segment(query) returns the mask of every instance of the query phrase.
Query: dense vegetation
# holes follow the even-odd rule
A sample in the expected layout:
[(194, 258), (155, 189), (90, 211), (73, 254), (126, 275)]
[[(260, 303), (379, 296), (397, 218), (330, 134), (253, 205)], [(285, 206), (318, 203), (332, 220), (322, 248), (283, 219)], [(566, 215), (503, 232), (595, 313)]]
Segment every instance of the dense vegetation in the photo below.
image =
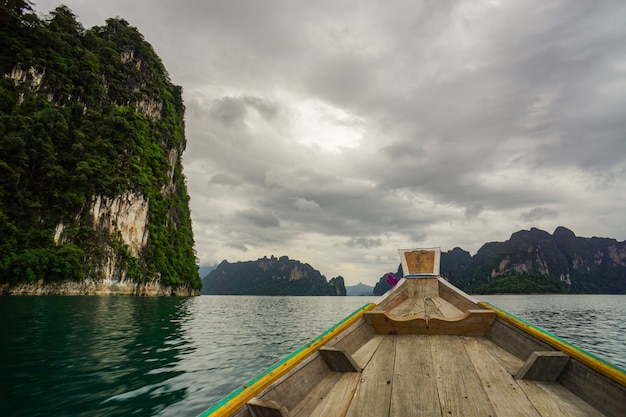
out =
[[(619, 242), (615, 239), (594, 237), (590, 238), (578, 237), (570, 230), (563, 227), (557, 227), (553, 234), (535, 228), (515, 232), (506, 242), (491, 242), (482, 246), (474, 256), (459, 248), (441, 253), (441, 274), (452, 283), (466, 292), (475, 294), (508, 293), (591, 293), (626, 294), (626, 242)], [(386, 274), (379, 279), (374, 291), (374, 295), (381, 295), (391, 287), (386, 281)], [(395, 276), (402, 276), (401, 267)]]
[(236, 295), (287, 295), (310, 296), (314, 295), (345, 296), (346, 290), (343, 277), (339, 276), (328, 281), (323, 275), (308, 264), (293, 260), (285, 256), (278, 258), (273, 256), (269, 258), (265, 257), (257, 260), (231, 263), (224, 261), (204, 279), (203, 294)]
[[(128, 277), (140, 282), (156, 279), (167, 285), (187, 285), (198, 289), (201, 284), (197, 270), (186, 188), (180, 158), (185, 146), (182, 89), (171, 83), (160, 59), (138, 31), (122, 19), (108, 19), (105, 26), (85, 30), (66, 6), (59, 6), (44, 19), (34, 15), (29, 1), (5, 0), (0, 3), (0, 237), (0, 282), (97, 278), (97, 269), (104, 256), (103, 247), (113, 248)], [(149, 202), (149, 243), (139, 258), (134, 257), (118, 236), (100, 233), (86, 218), (86, 212), (96, 195), (115, 198), (125, 192), (141, 195)], [(54, 230), (60, 222), (66, 225), (64, 242), (54, 243)], [(174, 167), (170, 166), (172, 151), (176, 157)]]
[(516, 274), (493, 279), (487, 283), (477, 286), (473, 292), (480, 294), (520, 294), (543, 293), (568, 293), (569, 291), (565, 284), (540, 275)]

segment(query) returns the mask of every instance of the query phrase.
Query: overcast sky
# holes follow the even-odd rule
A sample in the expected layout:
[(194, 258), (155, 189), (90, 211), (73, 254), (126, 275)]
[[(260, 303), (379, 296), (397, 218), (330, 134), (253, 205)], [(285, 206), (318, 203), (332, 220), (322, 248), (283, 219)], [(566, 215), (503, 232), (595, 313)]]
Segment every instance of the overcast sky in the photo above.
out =
[[(399, 263), (397, 248), (440, 246), (444, 251), (460, 246), (473, 254), (486, 242), (507, 240), (514, 231), (538, 227), (552, 233), (559, 224), (584, 237), (599, 236), (626, 240), (626, 1), (485, 1), (195, 0), (65, 0), (85, 28), (104, 24), (108, 17), (122, 17), (138, 29), (162, 59), (174, 83), (184, 88), (187, 145), (184, 167), (189, 189), (197, 254), (202, 265), (286, 255), (312, 265), (329, 279), (342, 274), (349, 286), (361, 281), (372, 286), (383, 273), (396, 270)], [(60, 2), (35, 0), (36, 11), (45, 15)]]

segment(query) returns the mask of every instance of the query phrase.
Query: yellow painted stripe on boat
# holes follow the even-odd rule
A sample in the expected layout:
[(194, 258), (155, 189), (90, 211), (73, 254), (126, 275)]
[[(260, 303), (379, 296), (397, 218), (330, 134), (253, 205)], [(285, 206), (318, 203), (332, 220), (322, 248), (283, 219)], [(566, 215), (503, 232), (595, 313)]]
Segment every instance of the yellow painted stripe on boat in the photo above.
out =
[(312, 341), (287, 357), (238, 389), (212, 407), (201, 414), (197, 417), (225, 417), (229, 416), (266, 388), (272, 383), (292, 369), (303, 360), (321, 348), (329, 341), (362, 318), (364, 313), (374, 308), (376, 304), (370, 303), (365, 305), (332, 327)]
[(494, 311), (498, 317), (540, 340), (568, 355), (601, 374), (625, 387), (626, 385), (626, 372), (622, 369), (603, 360), (575, 346), (536, 326), (530, 324), (512, 314), (498, 308), (486, 302), (478, 302), (478, 306)]

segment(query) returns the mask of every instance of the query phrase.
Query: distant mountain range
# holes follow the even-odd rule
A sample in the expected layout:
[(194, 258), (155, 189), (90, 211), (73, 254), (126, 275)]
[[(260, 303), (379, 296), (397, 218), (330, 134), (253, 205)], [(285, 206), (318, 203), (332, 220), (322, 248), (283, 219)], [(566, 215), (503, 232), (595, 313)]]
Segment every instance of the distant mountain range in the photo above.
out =
[(250, 261), (231, 263), (223, 261), (205, 277), (201, 294), (238, 295), (317, 295), (346, 296), (346, 290), (343, 277), (339, 276), (327, 281), (326, 277), (309, 265), (296, 260), (292, 260), (285, 256), (278, 258), (273, 256), (269, 258), (265, 257), (254, 261)]
[[(515, 232), (506, 242), (493, 242), (483, 245), (474, 256), (458, 247), (441, 254), (441, 275), (466, 292), (487, 294), (492, 293), (591, 293), (626, 294), (626, 242), (620, 242), (614, 239), (594, 237), (590, 238), (578, 237), (570, 230), (564, 227), (557, 227), (553, 234), (536, 228)], [(383, 295), (390, 287), (384, 274), (375, 286), (374, 295)], [(401, 267), (394, 275), (402, 276)]]
[(353, 286), (350, 286), (346, 287), (346, 295), (349, 296), (369, 296), (373, 295), (373, 293), (374, 287), (361, 283), (358, 284)]

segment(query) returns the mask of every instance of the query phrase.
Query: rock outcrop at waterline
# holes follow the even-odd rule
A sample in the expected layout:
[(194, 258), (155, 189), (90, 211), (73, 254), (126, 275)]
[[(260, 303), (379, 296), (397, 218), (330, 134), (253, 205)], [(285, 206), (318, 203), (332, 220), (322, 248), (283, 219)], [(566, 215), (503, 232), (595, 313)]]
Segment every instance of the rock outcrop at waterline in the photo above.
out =
[(181, 88), (172, 84), (160, 59), (138, 31), (122, 19), (108, 19), (105, 26), (85, 30), (66, 6), (59, 6), (44, 20), (32, 13), (28, 2), (10, 2), (0, 5), (0, 234), (0, 292), (7, 294), (71, 294), (198, 295), (201, 287), (195, 256), (189, 209), (189, 198), (182, 170), (181, 156), (185, 148), (184, 111)]
[(65, 295), (69, 296), (84, 295), (140, 296), (194, 296), (199, 294), (198, 289), (182, 285), (174, 286), (166, 286), (157, 282), (145, 283), (139, 283), (131, 281), (99, 280), (66, 281), (52, 282), (46, 282), (40, 280), (36, 282), (26, 282), (14, 284), (0, 284), (0, 294), (5, 295)]

